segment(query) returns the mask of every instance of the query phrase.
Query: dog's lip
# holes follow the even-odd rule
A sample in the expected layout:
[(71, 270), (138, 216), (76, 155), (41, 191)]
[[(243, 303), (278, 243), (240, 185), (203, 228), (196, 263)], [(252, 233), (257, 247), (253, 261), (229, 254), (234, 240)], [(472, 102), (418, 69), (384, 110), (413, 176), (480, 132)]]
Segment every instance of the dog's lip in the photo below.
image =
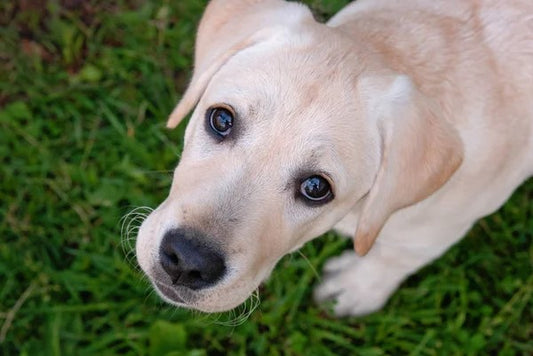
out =
[(167, 298), (176, 303), (180, 303), (185, 305), (187, 304), (185, 300), (181, 297), (175, 289), (167, 285), (156, 280), (154, 283), (157, 289)]

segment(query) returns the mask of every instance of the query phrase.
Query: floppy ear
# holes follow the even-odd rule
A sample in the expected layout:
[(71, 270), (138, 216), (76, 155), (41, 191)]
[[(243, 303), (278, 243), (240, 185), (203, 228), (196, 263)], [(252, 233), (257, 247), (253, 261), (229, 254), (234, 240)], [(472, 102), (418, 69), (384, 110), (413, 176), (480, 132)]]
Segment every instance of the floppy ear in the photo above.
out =
[(280, 0), (211, 0), (206, 9), (199, 26), (197, 34), (195, 54), (195, 67), (193, 76), (188, 88), (179, 103), (171, 114), (167, 122), (167, 128), (175, 128), (180, 122), (194, 107), (205, 90), (212, 76), (234, 55), (244, 49), (271, 38), (280, 30), (307, 20), (313, 20), (311, 13), (305, 6)]
[[(370, 87), (366, 92), (367, 99), (372, 103), (369, 108), (374, 113), (382, 136), (381, 163), (377, 176), (363, 205), (354, 239), (355, 251), (360, 255), (365, 255), (370, 249), (390, 215), (397, 210), (414, 204), (424, 199), (440, 188), (453, 174), (461, 164), (463, 156), (463, 148), (461, 139), (452, 125), (439, 115), (429, 100), (419, 93), (407, 76), (400, 75), (388, 80), (387, 89), (376, 90), (376, 84), (370, 84), (372, 79), (366, 80)], [(381, 94), (375, 92), (381, 90)]]

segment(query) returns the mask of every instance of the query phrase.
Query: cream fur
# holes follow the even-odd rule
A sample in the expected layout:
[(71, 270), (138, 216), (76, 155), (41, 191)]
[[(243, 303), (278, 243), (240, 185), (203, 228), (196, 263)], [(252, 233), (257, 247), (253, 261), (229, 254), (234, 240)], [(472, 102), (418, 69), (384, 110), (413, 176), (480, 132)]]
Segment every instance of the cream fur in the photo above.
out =
[[(359, 315), (378, 310), (405, 278), (446, 251), (465, 234), (475, 221), (499, 208), (518, 185), (533, 174), (533, 2), (529, 0), (361, 0), (352, 3), (325, 24), (317, 23), (304, 5), (277, 0), (211, 0), (198, 30), (194, 75), (184, 97), (169, 118), (168, 127), (174, 127), (196, 106), (187, 128), (183, 153), (168, 198), (142, 223), (137, 242), (138, 261), (164, 299), (177, 305), (211, 312), (230, 309), (243, 302), (271, 272), (280, 257), (332, 228), (354, 239), (356, 251), (349, 251), (326, 264), (327, 275), (314, 293), (318, 301), (334, 299), (336, 315)], [(226, 258), (228, 273), (214, 286), (194, 291), (172, 284), (159, 265), (158, 247), (166, 230), (182, 226), (194, 227), (208, 236), (204, 244), (216, 243)], [(295, 174), (315, 171), (326, 172), (333, 182), (335, 199), (322, 207), (308, 207), (295, 198)], [(230, 141), (215, 142), (205, 128), (205, 112), (218, 102), (233, 106), (238, 127)], [(173, 293), (162, 291), (161, 284)], [(176, 301), (175, 294), (186, 302)]]

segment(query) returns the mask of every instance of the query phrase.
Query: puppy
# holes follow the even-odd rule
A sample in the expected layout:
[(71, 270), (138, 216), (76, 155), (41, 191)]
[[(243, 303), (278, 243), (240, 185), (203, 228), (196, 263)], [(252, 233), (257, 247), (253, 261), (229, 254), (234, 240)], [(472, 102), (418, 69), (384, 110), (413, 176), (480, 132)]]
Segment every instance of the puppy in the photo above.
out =
[(241, 304), (271, 272), (281, 257), (332, 228), (354, 239), (355, 251), (349, 251), (325, 264), (327, 274), (314, 293), (317, 301), (334, 300), (336, 315), (361, 315), (378, 310), (406, 277), (445, 252), (465, 234), (478, 219), (498, 209), (518, 185), (533, 174), (533, 2), (529, 0), (357, 0), (324, 24), (316, 22), (305, 5), (279, 0), (211, 0), (198, 28), (194, 73), (188, 88), (167, 122), (172, 129), (196, 106), (186, 130), (183, 154), (174, 174), (169, 196), (142, 224), (136, 245), (138, 262), (164, 300), (179, 306), (210, 312), (227, 310)]

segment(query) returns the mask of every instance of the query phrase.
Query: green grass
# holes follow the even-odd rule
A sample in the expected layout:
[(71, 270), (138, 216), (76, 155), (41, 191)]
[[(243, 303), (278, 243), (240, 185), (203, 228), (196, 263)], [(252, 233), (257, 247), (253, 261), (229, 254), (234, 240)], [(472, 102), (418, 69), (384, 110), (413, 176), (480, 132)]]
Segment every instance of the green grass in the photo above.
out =
[[(521, 187), (500, 211), (478, 223), (465, 239), (439, 260), (405, 282), (382, 311), (367, 317), (336, 320), (327, 310), (311, 303), (311, 291), (318, 278), (310, 264), (318, 270), (326, 259), (352, 244), (329, 234), (302, 248), (310, 263), (298, 253), (284, 258), (260, 293), (262, 303), (246, 322), (238, 326), (220, 325), (233, 319), (231, 312), (213, 317), (165, 306), (154, 293), (131, 260), (130, 250), (121, 248), (120, 218), (136, 206), (155, 206), (166, 196), (180, 150), (184, 125), (173, 131), (164, 130), (165, 119), (184, 89), (190, 74), (195, 27), (206, 2), (197, 0), (117, 1), (90, 0), (8, 1), (0, 3), (0, 247), (0, 355), (98, 355), (105, 354), (198, 355), (213, 354), (362, 355), (407, 354), (418, 355), (533, 354), (533, 245), (533, 181)], [(331, 14), (348, 1), (309, 0), (322, 17)]]

